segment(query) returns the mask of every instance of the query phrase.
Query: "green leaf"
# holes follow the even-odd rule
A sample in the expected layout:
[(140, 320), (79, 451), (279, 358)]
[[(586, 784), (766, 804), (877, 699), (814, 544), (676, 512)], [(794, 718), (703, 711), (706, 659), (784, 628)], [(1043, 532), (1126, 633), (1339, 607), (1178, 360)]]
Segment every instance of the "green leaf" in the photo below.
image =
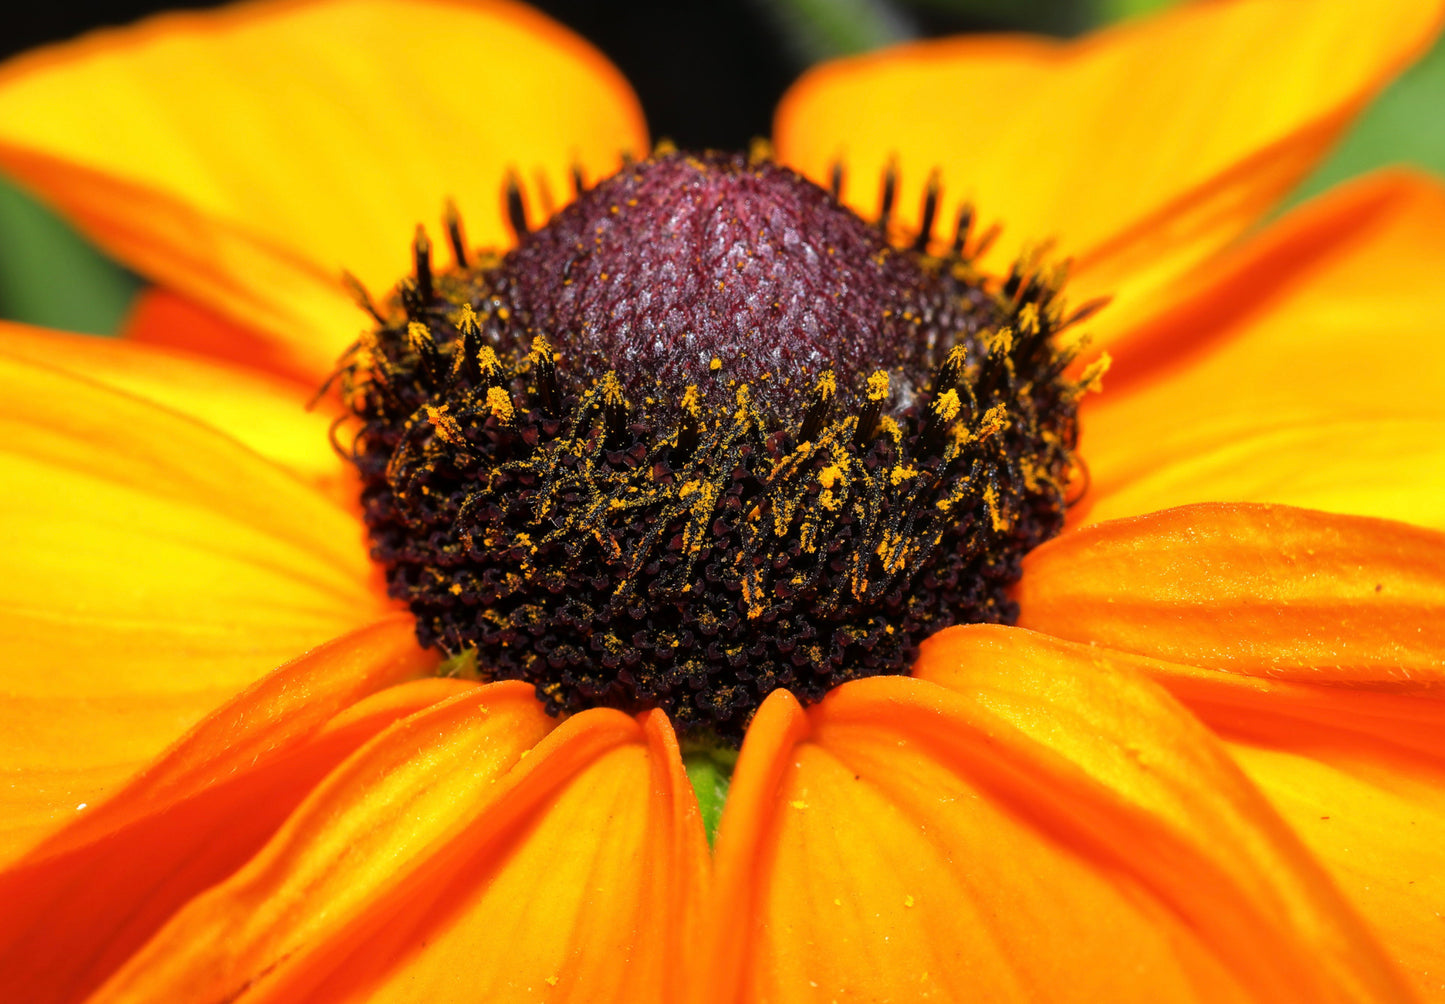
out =
[(1445, 130), (1442, 126), (1442, 115), (1445, 111), (1445, 43), (1441, 43), (1383, 93), (1371, 106), (1325, 161), (1291, 196), (1290, 204), (1296, 204), (1356, 175), (1387, 165), (1411, 164), (1445, 175)]
[(0, 182), (0, 256), (0, 317), (58, 329), (96, 334), (114, 334), (119, 328), (142, 281), (98, 251), (57, 215), (6, 181)]
[(913, 34), (911, 26), (886, 0), (772, 0), (761, 5), (761, 10), (770, 19), (801, 65), (805, 65), (835, 57), (863, 52), (908, 39)]
[(683, 756), (684, 767), (696, 794), (709, 846), (713, 845), (728, 793), (732, 771), (736, 761), (737, 751), (715, 747), (685, 749)]
[(1133, 17), (1153, 12), (1168, 6), (1175, 0), (1092, 0), (1096, 24), (1107, 24), (1121, 19)]

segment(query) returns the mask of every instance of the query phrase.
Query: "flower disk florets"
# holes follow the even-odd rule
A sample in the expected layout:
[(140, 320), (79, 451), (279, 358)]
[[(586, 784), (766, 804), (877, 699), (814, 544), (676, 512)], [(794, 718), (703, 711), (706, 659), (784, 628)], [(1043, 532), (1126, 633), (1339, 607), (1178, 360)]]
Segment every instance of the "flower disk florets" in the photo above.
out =
[(954, 622), (1009, 622), (1017, 614), (1007, 595), (1025, 553), (1061, 528), (1080, 384), (1066, 380), (1058, 275), (1022, 261), (1007, 278), (989, 279), (974, 268), (966, 218), (948, 251), (931, 246), (932, 193), (922, 234), (891, 234), (888, 216), (870, 226), (817, 186), (767, 159), (664, 153), (585, 190), (543, 229), (528, 234), (516, 210), (519, 245), (505, 256), (470, 254), (452, 227), (457, 266), (434, 274), (427, 243), (419, 238), (416, 271), (341, 365), (345, 397), (362, 424), (351, 452), (363, 475), (365, 516), (393, 595), (410, 604), (422, 643), (455, 654), (474, 651), (483, 678), (530, 680), (550, 710), (663, 707), (680, 729), (736, 739), (766, 694), (785, 686), (807, 703), (854, 677), (907, 672), (921, 639)]

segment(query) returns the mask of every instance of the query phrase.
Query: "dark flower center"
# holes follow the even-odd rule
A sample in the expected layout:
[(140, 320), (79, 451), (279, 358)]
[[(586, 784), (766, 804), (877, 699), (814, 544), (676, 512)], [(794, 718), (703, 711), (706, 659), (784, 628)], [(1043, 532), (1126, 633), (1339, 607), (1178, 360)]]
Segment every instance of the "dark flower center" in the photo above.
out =
[(872, 227), (807, 180), (765, 159), (668, 153), (625, 169), (579, 196), (543, 229), (525, 234), (509, 254), (471, 256), (452, 225), (456, 267), (434, 274), (425, 238), (417, 242), (417, 270), (342, 364), (344, 394), (362, 424), (351, 452), (363, 475), (365, 516), (392, 592), (411, 606), (422, 642), (453, 654), (474, 651), (483, 679), (527, 679), (555, 713), (599, 705), (665, 708), (679, 728), (737, 740), (763, 697), (780, 686), (811, 702), (849, 678), (908, 671), (919, 641), (950, 623), (1012, 621), (1017, 612), (1006, 594), (1027, 551), (1060, 529), (1081, 385), (1062, 376), (1071, 356), (1054, 337), (1065, 325), (1056, 276), (1023, 261), (1003, 280), (976, 271), (965, 218), (949, 251), (931, 247), (932, 194), (923, 231), (903, 246), (890, 244), (887, 218)]

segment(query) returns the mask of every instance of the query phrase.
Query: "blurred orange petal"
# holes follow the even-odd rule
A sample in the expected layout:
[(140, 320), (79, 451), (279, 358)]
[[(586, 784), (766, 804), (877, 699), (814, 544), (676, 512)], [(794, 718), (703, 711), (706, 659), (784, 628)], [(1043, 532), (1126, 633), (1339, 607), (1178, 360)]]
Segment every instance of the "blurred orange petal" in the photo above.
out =
[(636, 720), (610, 710), (589, 711), (553, 727), (526, 686), (501, 683), (447, 700), (388, 729), (350, 759), (302, 805), (265, 850), (239, 873), (183, 909), (94, 999), (113, 1000), (223, 999), (243, 988), (258, 1000), (307, 999), (324, 987), (327, 1000), (666, 1000), (684, 970), (706, 859), (701, 826), (671, 732), (660, 712)]
[[(137, 295), (119, 333), (126, 340), (203, 356), (246, 369), (259, 369), (305, 389), (308, 397), (315, 391), (321, 378), (331, 370), (316, 369), (324, 360), (315, 360), (313, 365), (297, 358), (292, 349), (172, 291), (158, 287), (149, 287)], [(356, 326), (353, 313), (348, 318), (347, 330)]]
[(1017, 595), (1021, 610), (1018, 625), (1070, 640), (1093, 643), (1180, 663), (1288, 680), (1317, 681), (1399, 690), (1441, 688), (1445, 677), (1445, 534), (1401, 523), (1276, 506), (1241, 504), (1201, 504), (1085, 527), (1048, 542), (1026, 557)]
[(322, 374), (365, 322), (336, 281), (343, 267), (380, 293), (409, 270), (412, 233), (418, 222), (437, 223), (447, 196), (457, 199), (474, 242), (492, 246), (509, 244), (501, 203), (504, 174), (512, 167), (536, 190), (544, 183), (554, 199), (564, 198), (574, 161), (593, 177), (616, 168), (622, 151), (643, 151), (647, 133), (636, 100), (622, 77), (588, 44), (529, 8), (499, 0), (462, 3), (445, 0), (266, 0), (206, 13), (171, 14), (28, 54), (0, 69), (0, 166), (63, 212), (103, 247), (152, 278), (272, 337), (286, 355)]
[(151, 404), (78, 378), (0, 355), (0, 380), (8, 390), (0, 402), (0, 503), (4, 545), (0, 552), (0, 677), (7, 700), (0, 702), (0, 759), (5, 765), (0, 857), (9, 857), (88, 804), (93, 804), (222, 702), (275, 666), (386, 611), (387, 603), (368, 586), (373, 576), (359, 521), (287, 473), (216, 432)]
[[(921, 43), (829, 63), (806, 74), (783, 99), (774, 122), (779, 156), (815, 179), (826, 179), (835, 157), (847, 165), (846, 201), (870, 215), (876, 210), (881, 172), (895, 154), (901, 162), (900, 212), (915, 219), (928, 171), (941, 169), (945, 221), (963, 200), (974, 200), (984, 221), (1004, 224), (999, 256), (1017, 254), (1027, 243), (1056, 238), (1061, 252), (1076, 259), (1074, 297), (1113, 295), (1123, 304), (1157, 292), (1170, 296), (1179, 277), (1245, 231), (1299, 180), (1372, 96), (1427, 48), (1442, 22), (1441, 2), (1420, 0), (1382, 5), (1363, 18), (1357, 0), (1315, 0), (1309, 4), (1221, 0), (1173, 7), (1156, 17), (1136, 20), (1068, 44), (1023, 37), (974, 37)], [(1101, 333), (1116, 330), (1117, 307), (1095, 324)], [(1253, 65), (1269, 72), (1240, 72)]]
[(1202, 727), (1161, 691), (1127, 669), (1093, 656), (999, 669), (997, 661), (970, 659), (944, 633), (926, 644), (915, 678), (879, 677), (843, 685), (806, 716), (781, 692), (760, 710), (756, 727), (768, 743), (745, 743), (717, 845), (718, 916), (739, 930), (715, 972), (739, 963), (738, 988), (729, 986), (714, 999), (822, 1000), (837, 999), (1157, 1000), (1402, 1000), (1408, 995), (1373, 941), (1296, 841)]
[(74, 821), (0, 876), (0, 898), (8, 905), (0, 924), (0, 999), (36, 1001), (80, 1000), (146, 940), (175, 909), (246, 862), (323, 776), (369, 738), (395, 720), (469, 685), (455, 680), (417, 679), (436, 663), (436, 655), (417, 648), (410, 619), (398, 617), (340, 638), (272, 673), (217, 710), (116, 795), (76, 815)]
[(1445, 892), (1445, 844), (1434, 836), (1445, 831), (1445, 702), (1312, 684), (1288, 683), (1178, 665), (997, 626), (977, 625), (953, 629), (930, 645), (946, 641), (956, 657), (995, 665), (999, 673), (1036, 673), (1057, 663), (1103, 659), (1148, 675), (1166, 689), (1224, 741), (1226, 749), (1314, 855), (1426, 999), (1445, 999), (1440, 973), (1445, 970), (1445, 939), (1439, 935)]
[(163, 406), (213, 428), (348, 505), (353, 505), (360, 491), (354, 466), (342, 459), (330, 443), (329, 428), (342, 411), (328, 400), (308, 410), (307, 403), (318, 389), (256, 370), (227, 365), (189, 352), (119, 340), (56, 332), (0, 322), (0, 353), (41, 366), (49, 366)]
[(1093, 478), (1084, 516), (1094, 522), (1202, 501), (1271, 502), (1396, 519), (1445, 530), (1445, 367), (1432, 364), (1445, 323), (1445, 244), (1445, 188), (1423, 176), (1391, 172), (1346, 185), (1293, 214), (1225, 260), (1172, 308), (1130, 333), (1105, 381), (1105, 392), (1084, 401), (1082, 450)]

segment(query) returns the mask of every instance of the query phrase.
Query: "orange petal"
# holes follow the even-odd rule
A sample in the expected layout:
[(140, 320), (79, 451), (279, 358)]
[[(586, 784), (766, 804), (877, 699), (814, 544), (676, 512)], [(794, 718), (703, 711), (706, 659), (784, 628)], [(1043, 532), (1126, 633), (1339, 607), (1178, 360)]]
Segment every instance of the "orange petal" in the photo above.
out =
[(1441, 23), (1439, 0), (1415, 0), (1366, 9), (1353, 0), (1318, 0), (1313, 3), (1222, 1), (1174, 6), (1156, 18), (1133, 21), (1070, 44), (1016, 37), (976, 37), (917, 44), (831, 63), (808, 73), (783, 99), (774, 126), (779, 156), (816, 179), (826, 178), (833, 159), (842, 156), (851, 180), (846, 200), (871, 214), (878, 202), (877, 180), (891, 156), (901, 158), (900, 207), (914, 219), (928, 171), (941, 169), (946, 220), (965, 198), (1006, 228), (995, 263), (1032, 243), (1057, 238), (1061, 252), (1075, 257), (1075, 296), (1117, 294), (1121, 304), (1161, 290), (1244, 231), (1301, 178), (1357, 112), (1386, 82), (1425, 50)]
[[(204, 356), (249, 369), (258, 369), (296, 383), (314, 393), (325, 374), (288, 353), (288, 348), (191, 300), (165, 289), (152, 287), (141, 291), (135, 298), (120, 335), (127, 340)], [(355, 314), (347, 319), (354, 326)]]
[(342, 459), (331, 444), (330, 429), (341, 408), (326, 401), (308, 410), (307, 403), (317, 390), (252, 369), (220, 364), (190, 353), (110, 339), (60, 333), (0, 322), (0, 353), (36, 364), (50, 366), (172, 409), (212, 427), (344, 503), (353, 505), (361, 493), (354, 467)]
[(437, 660), (417, 647), (409, 618), (398, 617), (341, 638), (276, 671), (222, 707), (113, 798), (76, 816), (76, 820), (0, 877), (0, 898), (9, 905), (0, 921), (0, 998), (11, 1000), (80, 1000), (191, 897), (231, 873), (253, 855), (316, 783), (355, 749), (393, 721), (468, 685), (454, 680), (414, 680)]
[(1401, 689), (1440, 687), (1445, 681), (1445, 534), (1389, 521), (1333, 515), (1279, 506), (1204, 504), (1094, 525), (1064, 534), (1028, 555), (1017, 594), (1021, 609), (1019, 625), (1067, 639), (1092, 643), (1186, 664), (1285, 679)]
[[(1426, 1000), (1445, 1000), (1445, 939), (1440, 936), (1440, 919), (1445, 903), (1445, 795), (1445, 702), (1240, 676), (1147, 659), (1110, 650), (1107, 661), (1133, 668), (1158, 682), (1224, 740), (1231, 755), (1306, 844)], [(1057, 662), (1097, 659), (1098, 649), (1016, 629), (979, 625), (951, 630), (947, 642), (955, 658), (994, 664), (1001, 673), (1032, 673)]]
[(337, 273), (348, 268), (376, 291), (386, 290), (410, 268), (410, 241), (417, 222), (438, 222), (446, 197), (457, 198), (475, 243), (505, 245), (501, 188), (508, 168), (560, 199), (575, 161), (592, 177), (615, 168), (622, 152), (646, 149), (646, 132), (639, 107), (625, 81), (595, 50), (550, 20), (514, 3), (392, 0), (244, 3), (212, 14), (171, 14), (23, 56), (0, 71), (0, 165), (66, 214), (104, 248), (158, 281), (277, 339), (293, 355), (322, 374), (365, 321), (340, 290)]
[(0, 560), (0, 759), (6, 772), (0, 816), (0, 858), (4, 858), (111, 791), (214, 707), (263, 674), (325, 640), (377, 617), (388, 606), (368, 584), (373, 574), (358, 521), (285, 472), (211, 430), (127, 395), (66, 375), (0, 356), (0, 483), (0, 526), (6, 527)]
[(1085, 519), (1104, 520), (1200, 501), (1258, 501), (1385, 517), (1445, 529), (1445, 292), (1438, 278), (1445, 273), (1445, 188), (1425, 177), (1392, 172), (1356, 182), (1309, 205), (1224, 261), (1172, 309), (1135, 329), (1118, 349), (1102, 395), (1086, 399), (1082, 450), (1093, 478)]
[[(953, 651), (946, 633), (927, 643), (916, 679), (876, 678), (843, 685), (807, 715), (811, 729), (771, 748), (744, 747), (719, 837), (717, 871), (722, 906), (750, 940), (740, 976), (743, 998), (778, 1001), (846, 999), (1131, 1000), (1399, 1000), (1407, 995), (1378, 949), (1290, 834), (1200, 725), (1161, 691), (1134, 673), (1088, 658), (1008, 667)], [(757, 717), (799, 717), (777, 697)]]
[(530, 695), (516, 689), (455, 697), (390, 728), (337, 771), (244, 870), (189, 905), (97, 995), (96, 1000), (221, 1000), (242, 990), (258, 1000), (310, 999), (321, 991), (333, 1001), (669, 1000), (684, 971), (705, 863), (705, 837), (670, 728), (659, 712), (639, 722), (613, 711), (591, 711), (570, 719), (533, 749), (552, 724)]

